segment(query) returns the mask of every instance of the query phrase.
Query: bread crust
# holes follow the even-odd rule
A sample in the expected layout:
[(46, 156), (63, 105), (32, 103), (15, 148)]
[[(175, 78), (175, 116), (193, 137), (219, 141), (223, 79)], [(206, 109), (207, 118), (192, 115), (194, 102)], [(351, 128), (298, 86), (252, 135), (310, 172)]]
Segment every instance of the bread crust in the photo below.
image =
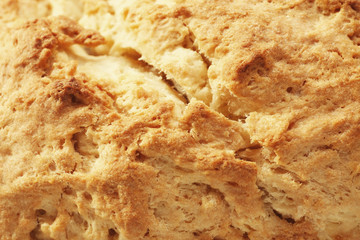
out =
[(58, 1), (54, 0), (30, 1), (5, 0), (0, 5), (0, 239), (252, 239), (358, 239), (360, 235), (359, 207), (360, 191), (359, 165), (360, 103), (359, 33), (360, 7), (356, 1), (347, 0), (286, 1), (174, 0), (170, 1), (150, 0), (123, 1), (109, 0)]

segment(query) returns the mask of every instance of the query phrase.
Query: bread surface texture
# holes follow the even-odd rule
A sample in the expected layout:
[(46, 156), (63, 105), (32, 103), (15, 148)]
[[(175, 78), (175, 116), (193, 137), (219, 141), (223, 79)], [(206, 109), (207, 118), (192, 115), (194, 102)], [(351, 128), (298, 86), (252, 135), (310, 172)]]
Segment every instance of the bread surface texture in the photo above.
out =
[(180, 240), (351, 240), (360, 238), (360, 3), (356, 0), (101, 0), (1, 0), (0, 8), (0, 240), (102, 239), (107, 240), (169, 239)]

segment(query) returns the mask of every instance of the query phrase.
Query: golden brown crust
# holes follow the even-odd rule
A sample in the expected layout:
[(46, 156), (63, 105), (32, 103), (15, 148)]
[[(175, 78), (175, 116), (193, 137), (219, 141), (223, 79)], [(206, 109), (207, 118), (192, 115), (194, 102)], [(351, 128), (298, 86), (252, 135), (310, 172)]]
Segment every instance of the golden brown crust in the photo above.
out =
[[(352, 0), (310, 1), (232, 1), (150, 0), (128, 1), (104, 0), (100, 1), (84, 0), (81, 5), (73, 1), (12, 1), (0, 3), (0, 226), (0, 239), (310, 239), (358, 239), (360, 235), (359, 209), (360, 189), (359, 99), (359, 22), (360, 16), (358, 3)], [(74, 6), (75, 16), (56, 16), (69, 6)]]

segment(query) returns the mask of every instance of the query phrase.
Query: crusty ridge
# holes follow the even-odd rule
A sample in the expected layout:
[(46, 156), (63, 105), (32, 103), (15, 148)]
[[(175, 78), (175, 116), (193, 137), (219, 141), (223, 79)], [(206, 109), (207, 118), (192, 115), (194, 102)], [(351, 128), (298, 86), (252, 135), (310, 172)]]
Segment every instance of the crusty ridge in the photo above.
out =
[(269, 239), (356, 239), (360, 236), (358, 216), (359, 102), (359, 58), (358, 33), (359, 7), (356, 1), (168, 1), (88, 1), (81, 6), (66, 1), (77, 13), (80, 24), (94, 30), (87, 30), (66, 17), (41, 17), (59, 13), (65, 4), (58, 1), (44, 1), (28, 6), (40, 10), (37, 20), (27, 21), (27, 15), (14, 19), (22, 11), (20, 1), (5, 1), (0, 27), (1, 47), (4, 56), (1, 60), (0, 177), (0, 232), (3, 239)]

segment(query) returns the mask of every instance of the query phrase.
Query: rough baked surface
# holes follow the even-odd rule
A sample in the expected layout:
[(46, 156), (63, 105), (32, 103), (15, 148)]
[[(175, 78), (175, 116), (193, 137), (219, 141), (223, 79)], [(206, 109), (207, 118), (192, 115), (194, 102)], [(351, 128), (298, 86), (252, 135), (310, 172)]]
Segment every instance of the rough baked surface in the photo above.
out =
[(291, 1), (269, 0), (81, 0), (1, 0), (0, 8), (0, 239), (42, 240), (55, 239), (208, 239), (212, 240), (311, 239), (360, 239), (360, 3), (356, 0), (301, 0)]

